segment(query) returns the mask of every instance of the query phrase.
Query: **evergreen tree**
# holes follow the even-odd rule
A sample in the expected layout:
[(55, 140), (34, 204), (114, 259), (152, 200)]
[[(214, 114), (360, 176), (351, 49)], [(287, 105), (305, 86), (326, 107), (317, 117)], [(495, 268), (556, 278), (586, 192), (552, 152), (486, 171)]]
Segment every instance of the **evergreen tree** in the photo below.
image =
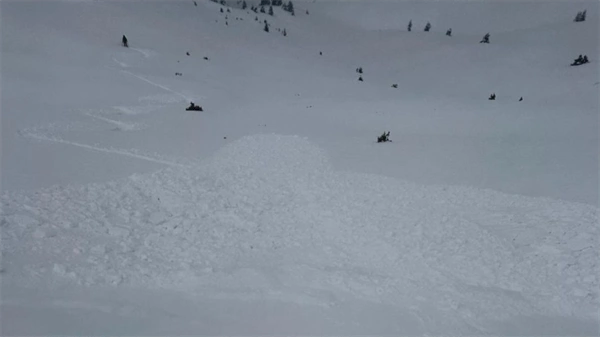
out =
[(269, 8), (269, 10), (268, 14), (272, 16), (274, 15), (273, 8), (271, 5)]
[(285, 27), (282, 33), (284, 35), (282, 36), (287, 36), (287, 33)]
[(490, 35), (491, 34), (487, 33), (486, 34), (480, 42), (481, 43), (489, 43), (489, 39)]
[(408, 31), (411, 32), (412, 30), (412, 20), (410, 20), (408, 26)]
[(576, 22), (580, 22), (585, 21), (585, 13), (586, 11), (582, 12), (578, 12), (575, 19), (573, 20)]
[(424, 29), (425, 32), (429, 32), (431, 28), (431, 25), (428, 21)]
[(261, 13), (265, 13), (266, 12), (264, 6), (261, 6), (260, 11)]
[(271, 1), (269, 0), (261, 0), (260, 5), (261, 6), (267, 6), (271, 5)]
[(284, 2), (283, 6), (283, 9), (288, 12), (292, 14), (290, 15), (295, 15), (294, 8), (292, 1), (289, 1), (286, 5)]
[(267, 22), (266, 21), (265, 19), (265, 23), (264, 30), (265, 32), (269, 32), (269, 26)]
[(246, 10), (245, 9), (247, 8), (247, 4), (245, 0), (244, 0), (242, 4), (242, 9)]

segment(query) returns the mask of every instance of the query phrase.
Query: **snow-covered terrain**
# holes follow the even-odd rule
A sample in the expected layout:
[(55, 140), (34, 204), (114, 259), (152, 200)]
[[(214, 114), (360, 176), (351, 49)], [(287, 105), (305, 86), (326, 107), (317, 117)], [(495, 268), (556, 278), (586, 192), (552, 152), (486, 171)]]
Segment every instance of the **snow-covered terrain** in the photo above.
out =
[[(594, 2), (297, 2), (295, 17), (275, 7), (275, 17), (201, 0), (196, 2), (122, 2), (106, 1), (0, 2), (1, 60), (1, 250), (1, 335), (204, 335), (208, 334), (427, 335), (595, 335), (599, 333), (598, 196), (598, 4)], [(592, 63), (578, 67), (568, 66), (578, 54), (587, 54)], [(391, 131), (392, 143), (375, 143), (382, 131)], [(574, 24), (574, 14), (586, 8), (587, 21)], [(203, 112), (184, 111), (190, 100), (203, 107)], [(130, 49), (119, 46), (121, 35), (128, 35)], [(477, 43), (487, 31), (491, 34), (490, 45)], [(434, 26), (430, 33), (421, 31), (427, 20)], [(363, 67), (363, 83), (358, 81), (357, 67)], [(265, 18), (270, 24), (270, 33), (263, 32)], [(405, 31), (412, 18), (414, 32)], [(497, 101), (486, 99), (494, 91)], [(443, 34), (453, 27), (452, 38)]]

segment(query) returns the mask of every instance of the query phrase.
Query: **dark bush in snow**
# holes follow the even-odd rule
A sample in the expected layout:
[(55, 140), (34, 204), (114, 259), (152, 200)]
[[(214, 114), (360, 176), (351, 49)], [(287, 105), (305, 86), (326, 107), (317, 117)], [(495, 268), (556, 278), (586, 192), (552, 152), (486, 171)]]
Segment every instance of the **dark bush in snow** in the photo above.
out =
[(482, 40), (481, 39), (480, 43), (489, 43), (489, 39), (490, 35), (489, 33), (486, 33)]
[(195, 105), (193, 102), (190, 102), (190, 106), (185, 109), (187, 111), (203, 111), (202, 107), (200, 106)]
[(575, 19), (573, 20), (576, 22), (582, 22), (586, 20), (586, 16), (587, 10), (582, 11), (584, 12), (578, 12)]
[(380, 136), (377, 138), (377, 142), (379, 143), (386, 142), (391, 142), (391, 139), (389, 139), (390, 134), (389, 130), (387, 133), (385, 132)]

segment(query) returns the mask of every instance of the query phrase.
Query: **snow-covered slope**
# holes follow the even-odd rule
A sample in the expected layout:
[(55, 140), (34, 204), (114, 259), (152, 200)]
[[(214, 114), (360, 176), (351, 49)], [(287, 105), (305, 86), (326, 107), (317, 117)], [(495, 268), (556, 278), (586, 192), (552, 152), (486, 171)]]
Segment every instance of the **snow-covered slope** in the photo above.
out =
[[(34, 194), (7, 194), (3, 200), (3, 235), (5, 290), (15, 286), (42, 287), (46, 285), (109, 286), (178, 290), (213, 300), (290, 304), (307, 310), (329, 308), (335, 313), (354, 301), (363, 301), (380, 310), (400, 311), (399, 321), (378, 321), (385, 333), (499, 333), (493, 325), (526, 317), (576, 317), (588, 334), (592, 329), (598, 308), (597, 213), (596, 207), (514, 196), (469, 188), (425, 187), (376, 176), (333, 171), (322, 150), (299, 137), (264, 136), (243, 138), (219, 151), (207, 164), (193, 169), (171, 169), (110, 183), (42, 190)], [(296, 325), (277, 327), (278, 333), (294, 333)], [(356, 320), (359, 332), (368, 327), (367, 318)], [(8, 312), (18, 309), (21, 303), (4, 305)], [(266, 320), (276, 321), (282, 318), (273, 312)], [(267, 324), (256, 332), (268, 333), (271, 327)], [(333, 329), (335, 322), (325, 320), (326, 329)], [(221, 319), (237, 321), (236, 314)], [(249, 327), (241, 324), (238, 333)]]
[[(211, 2), (118, 2), (108, 1), (30, 2), (2, 1), (0, 5), (2, 111), (1, 214), (2, 335), (65, 334), (416, 334), (590, 335), (598, 333), (598, 67), (598, 3), (438, 2), (298, 2), (294, 18), (277, 8), (273, 17), (221, 6)], [(587, 54), (593, 63), (579, 67), (567, 66), (579, 54)], [(373, 141), (386, 129), (394, 142), (379, 145)], [(576, 11), (588, 9), (588, 21), (572, 23)], [(205, 108), (203, 113), (183, 111), (191, 100)], [(431, 20), (434, 30), (425, 34), (419, 25)], [(118, 46), (123, 33), (129, 38), (130, 49)], [(363, 67), (365, 82), (357, 82), (356, 67)], [(492, 44), (476, 43), (489, 30)], [(413, 33), (404, 31), (409, 19), (416, 25)], [(445, 28), (453, 28), (454, 37), (443, 36)], [(493, 103), (486, 99), (493, 91), (499, 96)], [(263, 32), (265, 18), (271, 24), (269, 33)]]

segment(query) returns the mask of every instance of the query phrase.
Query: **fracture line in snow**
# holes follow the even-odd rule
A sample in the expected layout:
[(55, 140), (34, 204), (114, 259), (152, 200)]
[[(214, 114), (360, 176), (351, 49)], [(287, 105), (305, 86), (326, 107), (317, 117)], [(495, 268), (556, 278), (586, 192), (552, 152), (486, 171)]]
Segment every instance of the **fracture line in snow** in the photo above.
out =
[(144, 155), (137, 154), (126, 150), (120, 149), (114, 149), (95, 146), (66, 140), (60, 138), (44, 136), (44, 135), (29, 133), (24, 134), (24, 136), (34, 139), (59, 143), (66, 144), (87, 149), (106, 153), (117, 154), (148, 161), (167, 165), (171, 166), (182, 167), (188, 167), (190, 166), (178, 163), (164, 160)]
[(135, 74), (129, 71), (121, 69), (121, 71), (137, 78), (150, 84), (155, 86), (172, 93), (183, 98), (184, 100), (188, 101), (192, 101), (192, 99), (185, 95), (181, 93), (175, 91), (167, 87), (147, 79), (144, 77)]

